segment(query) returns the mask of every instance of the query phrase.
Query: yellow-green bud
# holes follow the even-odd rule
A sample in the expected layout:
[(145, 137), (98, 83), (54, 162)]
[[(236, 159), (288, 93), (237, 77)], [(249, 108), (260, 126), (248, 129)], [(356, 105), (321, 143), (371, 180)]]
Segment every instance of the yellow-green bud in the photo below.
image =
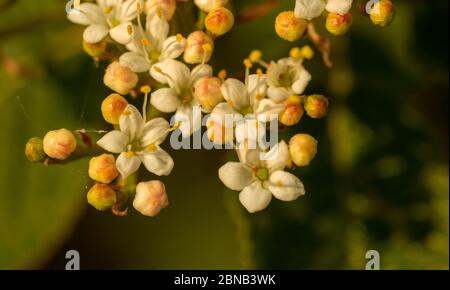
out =
[(128, 104), (127, 100), (125, 98), (118, 94), (112, 94), (103, 100), (103, 101), (101, 105), (101, 111), (104, 118), (108, 123), (115, 125), (119, 124), (119, 120), (120, 116)]
[(72, 132), (64, 128), (59, 130), (50, 131), (44, 136), (43, 143), (43, 148), (45, 153), (50, 157), (59, 160), (65, 160), (75, 151), (76, 147), (76, 140)]
[(392, 22), (394, 15), (394, 7), (393, 3), (389, 0), (379, 0), (371, 7), (370, 14), (370, 18), (375, 25), (383, 26), (383, 27), (388, 25)]
[(194, 98), (203, 108), (207, 110), (211, 110), (224, 99), (221, 90), (222, 80), (216, 77), (205, 77), (195, 82), (193, 89)]
[(185, 62), (191, 64), (195, 64), (209, 61), (212, 55), (214, 47), (214, 43), (211, 38), (205, 33), (201, 31), (194, 31), (187, 37), (186, 42), (186, 47), (183, 55)]
[(280, 115), (279, 117), (279, 121), (283, 124), (287, 126), (291, 126), (297, 124), (300, 120), (304, 114), (304, 110), (301, 104), (301, 100), (300, 96), (299, 96), (294, 95), (289, 97), (284, 101), (285, 109)]
[(317, 152), (317, 140), (308, 134), (296, 134), (290, 139), (289, 144), (289, 149), (290, 155), (292, 162), (298, 166), (307, 166), (312, 160), (315, 156)]
[(128, 66), (121, 65), (118, 61), (113, 61), (107, 68), (104, 77), (104, 84), (111, 89), (120, 94), (124, 95), (128, 94), (131, 90), (135, 88), (137, 84), (139, 79), (136, 73), (131, 70)]
[(320, 118), (325, 117), (328, 111), (328, 99), (322, 95), (311, 95), (307, 97), (306, 98), (304, 102), (304, 107), (306, 112), (309, 117), (314, 118)]
[(36, 137), (32, 137), (34, 138), (29, 139), (25, 147), (25, 154), (28, 160), (32, 162), (42, 162), (46, 159), (46, 155), (43, 149), (43, 143), (42, 139)]
[(226, 33), (233, 27), (234, 23), (234, 16), (232, 12), (226, 8), (220, 7), (209, 12), (205, 20), (205, 26), (207, 30), (218, 36), (222, 35)]
[(104, 211), (109, 209), (117, 202), (117, 198), (116, 193), (112, 188), (105, 184), (96, 184), (90, 188), (87, 194), (87, 199), (88, 203), (98, 210), (100, 211)]
[(326, 20), (326, 29), (331, 33), (335, 35), (342, 35), (346, 33), (349, 29), (352, 23), (352, 15), (349, 13), (343, 15), (335, 13), (329, 13)]
[(279, 37), (292, 42), (297, 40), (304, 35), (309, 21), (299, 18), (295, 17), (294, 11), (285, 11), (280, 13), (277, 17), (275, 21), (275, 30)]
[(83, 48), (86, 53), (94, 59), (98, 61), (100, 61), (106, 59), (108, 55), (107, 50), (107, 43), (104, 39), (98, 43), (88, 43), (83, 41)]
[(114, 156), (110, 154), (103, 154), (96, 157), (91, 158), (89, 162), (89, 168), (88, 173), (91, 178), (95, 181), (107, 184), (111, 183), (119, 174), (116, 165)]
[(161, 209), (165, 208), (168, 204), (168, 197), (163, 182), (156, 180), (152, 180), (154, 181), (141, 182), (137, 185), (136, 190), (136, 194), (133, 203), (133, 207), (142, 214), (148, 216), (152, 217), (158, 214)]

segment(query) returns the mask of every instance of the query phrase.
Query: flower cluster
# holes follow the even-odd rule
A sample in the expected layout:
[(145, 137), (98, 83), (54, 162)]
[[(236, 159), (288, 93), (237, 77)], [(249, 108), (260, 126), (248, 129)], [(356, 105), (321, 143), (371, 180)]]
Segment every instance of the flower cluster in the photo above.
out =
[[(103, 119), (113, 127), (111, 131), (82, 129), (74, 131), (63, 129), (48, 132), (43, 139), (32, 137), (26, 145), (25, 154), (30, 161), (48, 164), (64, 163), (76, 158), (90, 156), (88, 175), (95, 182), (87, 194), (87, 202), (99, 210), (109, 210), (120, 216), (127, 214), (129, 203), (143, 215), (154, 216), (169, 203), (165, 185), (160, 180), (140, 181), (137, 173), (140, 167), (159, 177), (169, 175), (174, 167), (174, 160), (163, 148), (163, 144), (170, 134), (177, 132), (185, 139), (201, 129), (201, 114), (206, 115), (206, 136), (214, 145), (225, 145), (236, 151), (239, 162), (227, 162), (218, 171), (219, 179), (231, 190), (240, 191), (239, 200), (249, 212), (257, 212), (267, 207), (273, 197), (283, 201), (292, 201), (305, 194), (304, 186), (296, 176), (286, 171), (296, 166), (308, 166), (317, 153), (317, 140), (307, 134), (296, 134), (288, 142), (278, 139), (272, 144), (265, 142), (266, 136), (282, 126), (294, 126), (306, 115), (314, 119), (323, 118), (328, 112), (328, 99), (321, 95), (305, 93), (312, 77), (303, 64), (314, 56), (314, 51), (308, 45), (291, 49), (289, 56), (275, 61), (264, 60), (261, 50), (253, 50), (243, 62), (246, 77), (242, 80), (227, 76), (225, 69), (215, 73), (208, 62), (212, 56), (216, 39), (230, 30), (234, 24), (234, 16), (227, 0), (195, 0), (199, 17), (196, 25), (188, 35), (177, 33), (180, 24), (174, 20), (178, 5), (187, 5), (174, 0), (99, 0), (79, 4), (68, 13), (68, 20), (86, 26), (83, 35), (83, 48), (95, 61), (105, 63), (104, 85), (114, 91), (102, 101), (101, 112)], [(277, 32), (291, 41), (304, 32), (291, 28), (320, 15), (324, 9), (345, 16), (353, 1), (298, 0), (295, 15), (280, 14), (276, 21)], [(154, 109), (160, 112), (159, 116), (171, 116), (171, 124), (164, 117), (152, 117)], [(381, 0), (380, 5), (389, 0)]]

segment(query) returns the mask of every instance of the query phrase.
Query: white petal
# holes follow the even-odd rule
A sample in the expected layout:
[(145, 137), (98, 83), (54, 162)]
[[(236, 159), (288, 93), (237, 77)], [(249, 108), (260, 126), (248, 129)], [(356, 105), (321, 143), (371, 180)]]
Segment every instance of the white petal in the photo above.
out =
[(133, 36), (132, 32), (130, 35), (128, 27), (131, 26), (132, 28), (132, 23), (130, 22), (125, 22), (111, 29), (109, 33), (110, 33), (111, 38), (121, 44), (125, 45), (131, 42)]
[(133, 20), (137, 17), (138, 13), (137, 8), (139, 3), (140, 6), (143, 7), (143, 2), (139, 0), (128, 0), (123, 2), (120, 7), (121, 8), (120, 15), (120, 20), (124, 22), (132, 21)]
[(91, 3), (83, 3), (77, 8), (71, 9), (67, 16), (69, 20), (75, 23), (87, 26), (93, 24), (100, 24), (106, 26), (107, 24), (103, 13), (101, 9), (98, 5)]
[(290, 156), (289, 155), (289, 151), (288, 146), (284, 140), (282, 141), (281, 141), (272, 148), (266, 153), (262, 154), (262, 159), (265, 160), (265, 161), (270, 172), (272, 172), (283, 169), (288, 165)]
[(145, 147), (151, 144), (159, 145), (163, 142), (169, 133), (170, 125), (165, 119), (161, 118), (154, 118), (146, 123), (144, 127), (141, 139), (141, 144)]
[(174, 166), (173, 160), (167, 152), (162, 149), (158, 147), (156, 151), (150, 152), (146, 152), (141, 155), (139, 155), (147, 170), (152, 173), (159, 176), (168, 175), (170, 174)]
[(94, 24), (92, 24), (85, 29), (83, 34), (83, 38), (86, 43), (97, 43), (103, 40), (107, 35), (109, 31), (107, 27), (102, 25)]
[(192, 70), (190, 80), (190, 84), (192, 85), (200, 79), (204, 77), (212, 76), (212, 68), (210, 65), (206, 64), (202, 64), (198, 65)]
[(277, 103), (278, 103), (282, 102), (291, 95), (291, 93), (287, 88), (281, 87), (269, 87), (268, 92), (268, 97)]
[(162, 61), (167, 58), (174, 59), (178, 58), (183, 52), (185, 48), (186, 43), (186, 39), (182, 37), (181, 41), (178, 41), (176, 36), (171, 36), (164, 41), (162, 45), (162, 49), (161, 54), (159, 60)]
[(257, 102), (256, 112), (254, 113), (258, 116), (258, 121), (263, 122), (269, 122), (275, 119), (279, 116), (280, 113), (284, 111), (285, 107), (284, 105), (280, 103), (276, 103), (276, 102), (270, 99), (262, 99), (261, 101)]
[(238, 111), (241, 111), (246, 108), (250, 106), (250, 101), (247, 95), (247, 89), (245, 85), (240, 81), (236, 79), (229, 78), (222, 84), (221, 89), (223, 95), (226, 101), (234, 108)]
[(296, 0), (295, 11), (295, 16), (298, 18), (306, 19), (307, 20), (312, 20), (312, 19), (320, 16), (325, 8), (326, 4), (324, 0)]
[(239, 199), (242, 205), (251, 213), (257, 212), (262, 210), (266, 208), (270, 204), (272, 197), (272, 195), (269, 190), (262, 188), (261, 181), (256, 181), (250, 185), (246, 187), (241, 191), (239, 195)]
[(265, 124), (264, 124), (253, 118), (247, 119), (240, 121), (236, 126), (235, 132), (237, 144), (241, 144), (248, 140), (256, 142), (262, 142), (265, 136)]
[(162, 44), (167, 37), (169, 33), (169, 25), (168, 21), (164, 18), (162, 14), (159, 15), (158, 13), (152, 13), (154, 14), (150, 14), (147, 16), (146, 25), (146, 30), (150, 35), (151, 39), (150, 41), (156, 42), (158, 47), (162, 46)]
[(132, 105), (127, 105), (127, 106), (121, 115), (119, 121), (120, 130), (128, 136), (131, 141), (135, 140), (140, 134), (143, 128), (144, 123), (140, 112)]
[(175, 90), (171, 88), (161, 88), (152, 93), (150, 101), (153, 106), (160, 111), (166, 113), (170, 113), (175, 112), (180, 105), (181, 103), (177, 94)]
[(120, 153), (125, 151), (129, 141), (127, 135), (122, 132), (117, 130), (113, 130), (105, 135), (99, 140), (97, 141), (97, 145), (104, 149), (105, 150), (114, 153)]
[(306, 69), (302, 68), (297, 72), (297, 79), (292, 85), (293, 92), (298, 95), (303, 94), (303, 93), (305, 90), (311, 79), (311, 75)]
[(182, 133), (183, 138), (186, 138), (190, 136), (195, 132), (201, 128), (201, 108), (197, 105), (195, 111), (192, 104), (185, 104), (180, 106), (179, 106), (174, 116), (174, 121), (179, 122), (180, 126), (179, 129)]
[(270, 185), (268, 187), (269, 189), (276, 198), (283, 201), (292, 201), (305, 194), (303, 183), (294, 175), (290, 173), (283, 171), (275, 171), (270, 175), (269, 180)]
[(137, 171), (141, 163), (141, 160), (135, 155), (130, 155), (126, 152), (122, 152), (118, 157), (116, 161), (116, 166), (122, 177), (122, 178), (126, 178), (132, 174)]
[(184, 64), (178, 61), (170, 59), (167, 59), (163, 61), (156, 64), (152, 67), (150, 71), (153, 78), (157, 81), (161, 83), (166, 84), (173, 88), (178, 88), (183, 91), (189, 85), (190, 75), (190, 71), (188, 67)]
[(239, 191), (243, 189), (250, 184), (255, 180), (253, 174), (252, 170), (247, 166), (239, 162), (228, 162), (220, 168), (218, 172), (219, 178), (224, 184), (224, 185), (233, 190)]
[(150, 68), (150, 64), (145, 58), (145, 57), (138, 53), (132, 52), (127, 52), (123, 54), (122, 54), (120, 58), (120, 61), (121, 65), (127, 66), (133, 71), (137, 73), (142, 73), (148, 71)]
[(250, 99), (250, 105), (254, 106), (253, 105), (256, 98), (256, 100), (264, 98), (266, 96), (267, 88), (267, 77), (264, 75), (251, 74), (253, 75), (249, 75), (247, 83), (247, 92)]
[(335, 13), (343, 15), (349, 12), (351, 8), (353, 0), (328, 0), (325, 9), (329, 12)]

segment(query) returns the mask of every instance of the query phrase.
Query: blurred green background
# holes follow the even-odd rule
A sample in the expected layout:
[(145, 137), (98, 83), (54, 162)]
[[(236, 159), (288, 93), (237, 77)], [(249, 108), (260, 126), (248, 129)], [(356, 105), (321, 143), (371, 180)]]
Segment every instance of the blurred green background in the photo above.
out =
[[(236, 192), (227, 191), (217, 177), (217, 169), (230, 158), (230, 152), (189, 150), (170, 152), (177, 164), (171, 176), (162, 179), (168, 188), (170, 205), (154, 218), (143, 217), (132, 210), (126, 218), (98, 212), (87, 204), (85, 194), (90, 183), (87, 173), (87, 159), (69, 165), (48, 167), (29, 163), (23, 153), (24, 144), (30, 136), (43, 136), (47, 130), (63, 127), (108, 129), (100, 116), (100, 102), (109, 93), (102, 83), (103, 65), (96, 66), (81, 50), (82, 28), (65, 20), (64, 0), (18, 1), (0, 0), (0, 227), (0, 269), (64, 269), (66, 251), (72, 249), (80, 251), (82, 268), (135, 269), (365, 269), (365, 252), (374, 248), (380, 252), (382, 269), (448, 269), (449, 206), (448, 153), (448, 1), (394, 1), (397, 13), (394, 23), (388, 28), (378, 28), (354, 10), (354, 23), (349, 34), (342, 37), (331, 37), (333, 69), (326, 69), (317, 51), (314, 60), (305, 63), (314, 78), (306, 93), (321, 93), (330, 98), (330, 112), (327, 118), (316, 121), (304, 117), (300, 124), (283, 132), (286, 138), (298, 132), (307, 132), (319, 139), (319, 154), (309, 167), (296, 169), (296, 173), (304, 182), (307, 195), (291, 203), (274, 200), (266, 211), (249, 215), (239, 203)], [(276, 37), (272, 24), (279, 11), (293, 9), (294, 1), (281, 1), (271, 13), (236, 27), (217, 42), (213, 64), (216, 72), (225, 67), (232, 76), (242, 76), (242, 60), (254, 48), (262, 49), (265, 59), (276, 59), (287, 55), (291, 47), (310, 43), (305, 38), (291, 45)], [(233, 1), (238, 12), (260, 1)], [(317, 19), (322, 34), (324, 19)]]

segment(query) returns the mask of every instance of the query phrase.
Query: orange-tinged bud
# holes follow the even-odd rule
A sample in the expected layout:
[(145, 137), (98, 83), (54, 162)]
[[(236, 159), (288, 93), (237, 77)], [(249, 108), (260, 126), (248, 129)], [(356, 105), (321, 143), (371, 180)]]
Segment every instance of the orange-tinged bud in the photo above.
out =
[(331, 33), (335, 35), (340, 35), (345, 34), (348, 30), (352, 23), (352, 15), (349, 13), (342, 15), (335, 13), (329, 13), (326, 20), (326, 29)]
[(103, 100), (103, 101), (101, 105), (101, 111), (104, 118), (108, 123), (115, 125), (119, 124), (119, 120), (120, 116), (128, 104), (127, 100), (125, 98), (118, 94), (112, 94)]
[(304, 107), (306, 112), (309, 117), (314, 118), (320, 118), (325, 117), (328, 111), (328, 105), (329, 103), (327, 98), (322, 95), (311, 95), (307, 97), (306, 98), (304, 102)]
[(233, 27), (234, 23), (234, 16), (232, 12), (226, 8), (220, 7), (209, 12), (205, 20), (205, 26), (207, 30), (218, 36), (222, 35), (226, 33)]
[(96, 157), (91, 158), (89, 162), (89, 168), (88, 173), (91, 178), (96, 181), (107, 184), (111, 183), (119, 174), (116, 165), (114, 156), (110, 154), (103, 154)]
[(104, 211), (109, 209), (117, 202), (117, 198), (116, 193), (112, 188), (105, 184), (96, 184), (90, 188), (87, 194), (87, 199), (88, 203), (92, 205), (95, 208), (100, 211)]
[(379, 0), (372, 6), (369, 15), (370, 13), (370, 18), (375, 25), (383, 26), (383, 27), (388, 25), (392, 22), (394, 15), (394, 7), (393, 3), (389, 0)]
[(214, 43), (211, 38), (205, 33), (201, 31), (195, 31), (190, 34), (187, 38), (186, 43), (186, 47), (183, 55), (185, 62), (191, 64), (195, 64), (209, 61), (211, 57), (214, 47)]
[(137, 84), (139, 79), (136, 73), (131, 70), (128, 66), (121, 65), (118, 61), (113, 61), (107, 68), (104, 77), (104, 84), (111, 89), (120, 94), (124, 95), (128, 94), (131, 90), (135, 88)]
[(43, 148), (45, 153), (50, 157), (59, 160), (65, 160), (75, 151), (76, 147), (76, 140), (72, 132), (68, 130), (63, 128), (58, 130), (50, 131), (44, 136), (43, 143)]
[(290, 139), (289, 144), (289, 149), (290, 155), (292, 162), (298, 166), (304, 166), (308, 165), (312, 161), (315, 156), (317, 152), (317, 140), (308, 134), (296, 134)]
[(277, 17), (275, 21), (275, 30), (279, 37), (286, 40), (291, 41), (291, 42), (297, 40), (304, 35), (308, 24), (308, 21), (300, 18), (296, 18), (293, 11), (285, 11), (280, 13)]
[(287, 126), (291, 126), (297, 124), (300, 120), (304, 114), (304, 110), (301, 103), (301, 98), (298, 96), (293, 95), (289, 97), (284, 101), (285, 109), (280, 115), (279, 117), (279, 121), (283, 124)]
[(207, 110), (211, 110), (224, 99), (220, 87), (221, 89), (222, 80), (217, 77), (205, 77), (195, 82), (193, 89), (194, 98), (203, 108)]
[(168, 205), (168, 198), (164, 184), (160, 181), (156, 180), (152, 180), (154, 181), (142, 182), (137, 185), (136, 190), (136, 194), (133, 203), (133, 207), (142, 214), (148, 216), (152, 217), (157, 215), (160, 211)]

